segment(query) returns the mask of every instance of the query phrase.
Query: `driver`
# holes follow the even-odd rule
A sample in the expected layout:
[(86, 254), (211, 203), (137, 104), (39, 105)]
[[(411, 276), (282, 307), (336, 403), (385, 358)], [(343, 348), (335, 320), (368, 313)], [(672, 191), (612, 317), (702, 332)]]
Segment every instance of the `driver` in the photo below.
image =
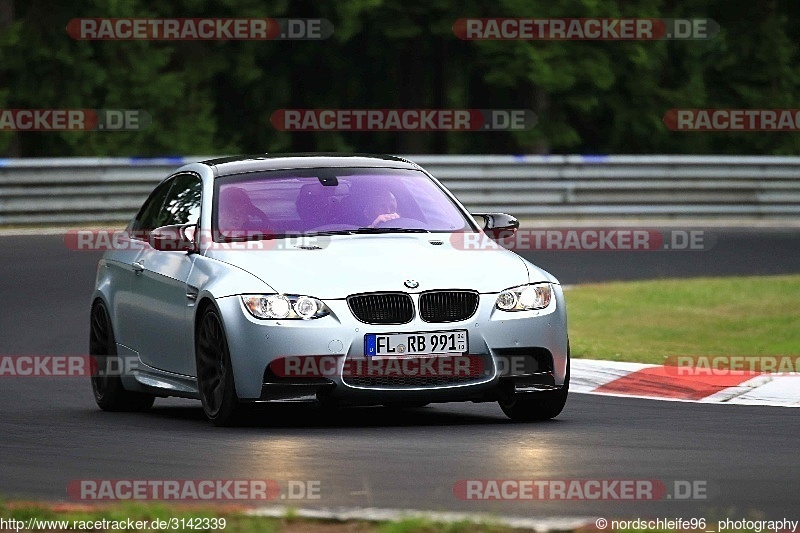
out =
[(368, 227), (373, 228), (383, 223), (400, 218), (400, 216), (397, 212), (397, 201), (395, 197), (389, 190), (381, 189), (369, 195), (365, 204), (364, 213), (366, 220), (372, 221)]

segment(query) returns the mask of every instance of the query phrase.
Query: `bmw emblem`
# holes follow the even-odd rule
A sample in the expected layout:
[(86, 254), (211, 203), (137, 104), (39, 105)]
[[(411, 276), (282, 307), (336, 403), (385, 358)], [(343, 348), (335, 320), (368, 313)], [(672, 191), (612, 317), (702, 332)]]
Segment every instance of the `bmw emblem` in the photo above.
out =
[(404, 284), (407, 288), (414, 289), (418, 287), (419, 287), (419, 283), (417, 281), (409, 279), (404, 282)]

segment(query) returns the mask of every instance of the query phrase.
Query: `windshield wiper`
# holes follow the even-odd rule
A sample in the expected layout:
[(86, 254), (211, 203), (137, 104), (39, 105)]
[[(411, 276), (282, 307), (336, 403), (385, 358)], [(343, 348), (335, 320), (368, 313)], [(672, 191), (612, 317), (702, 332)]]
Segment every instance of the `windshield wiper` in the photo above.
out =
[(430, 230), (419, 228), (408, 228), (386, 227), (375, 228), (367, 227), (356, 228), (343, 230), (333, 230), (303, 233), (303, 236), (317, 236), (340, 235), (371, 234), (396, 233), (430, 233)]
[(374, 233), (378, 234), (383, 233), (430, 233), (430, 231), (426, 229), (420, 228), (410, 228), (388, 227), (362, 227), (351, 231), (354, 233), (363, 233), (365, 234)]
[(351, 235), (356, 230), (351, 229), (347, 230), (332, 230), (324, 231), (306, 232), (301, 235), (303, 236), (318, 236), (341, 235)]

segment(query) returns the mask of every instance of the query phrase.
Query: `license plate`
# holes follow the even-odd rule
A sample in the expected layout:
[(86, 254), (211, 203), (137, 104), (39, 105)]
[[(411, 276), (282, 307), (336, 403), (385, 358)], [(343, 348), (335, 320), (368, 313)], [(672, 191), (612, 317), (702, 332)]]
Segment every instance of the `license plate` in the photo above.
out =
[(468, 351), (468, 338), (466, 330), (456, 330), (452, 331), (391, 334), (365, 334), (365, 356), (397, 356), (420, 355), (463, 354)]

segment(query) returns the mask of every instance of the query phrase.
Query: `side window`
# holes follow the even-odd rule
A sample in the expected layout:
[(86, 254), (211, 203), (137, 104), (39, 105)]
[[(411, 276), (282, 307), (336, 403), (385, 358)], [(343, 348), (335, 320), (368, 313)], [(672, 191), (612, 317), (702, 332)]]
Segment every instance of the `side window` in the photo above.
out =
[(133, 223), (131, 229), (139, 234), (140, 238), (147, 238), (147, 234), (154, 229), (163, 226), (177, 224), (185, 224), (199, 221), (202, 190), (202, 182), (199, 177), (191, 174), (181, 174), (166, 181), (157, 188), (143, 206)]
[(131, 231), (137, 236), (146, 238), (146, 233), (158, 226), (153, 225), (158, 217), (166, 198), (173, 184), (174, 180), (170, 179), (159, 185), (152, 193), (140, 209), (130, 227)]
[(155, 227), (178, 224), (198, 223), (200, 216), (200, 207), (202, 192), (202, 181), (197, 176), (189, 174), (183, 174), (174, 178), (174, 183), (166, 198), (162, 210), (162, 216)]

